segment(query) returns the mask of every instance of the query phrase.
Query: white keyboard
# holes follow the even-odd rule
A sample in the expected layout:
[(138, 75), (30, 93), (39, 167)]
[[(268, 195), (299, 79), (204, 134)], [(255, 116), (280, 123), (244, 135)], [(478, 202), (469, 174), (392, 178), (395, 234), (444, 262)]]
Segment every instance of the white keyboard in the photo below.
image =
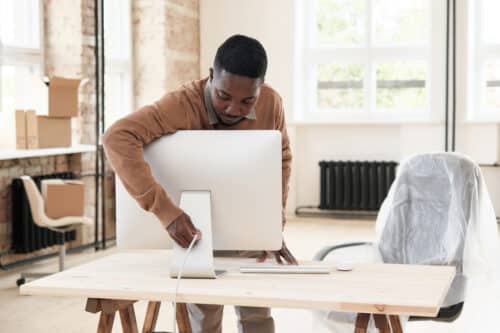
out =
[(243, 273), (275, 274), (331, 274), (332, 268), (327, 266), (315, 265), (298, 265), (260, 264), (254, 264), (252, 265), (246, 265), (240, 267), (240, 272)]

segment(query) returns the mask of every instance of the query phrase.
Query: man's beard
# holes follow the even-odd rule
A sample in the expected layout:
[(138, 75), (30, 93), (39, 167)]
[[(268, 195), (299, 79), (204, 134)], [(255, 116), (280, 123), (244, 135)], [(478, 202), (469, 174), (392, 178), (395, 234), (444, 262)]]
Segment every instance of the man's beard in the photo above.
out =
[[(243, 120), (246, 118), (244, 117), (234, 117), (234, 121), (230, 122), (224, 121), (225, 120), (221, 117), (219, 115), (217, 112), (215, 112), (216, 116), (220, 123), (227, 126), (233, 126), (239, 123)], [(232, 118), (231, 116), (230, 118)]]

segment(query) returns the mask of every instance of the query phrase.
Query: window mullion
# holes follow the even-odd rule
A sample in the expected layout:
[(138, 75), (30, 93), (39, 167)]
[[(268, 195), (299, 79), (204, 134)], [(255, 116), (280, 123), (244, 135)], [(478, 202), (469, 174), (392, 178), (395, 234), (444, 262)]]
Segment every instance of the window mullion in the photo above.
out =
[(382, 59), (392, 60), (393, 59), (421, 59), (426, 58), (429, 54), (429, 48), (424, 46), (396, 46), (392, 47), (370, 47), (370, 53), (372, 58), (376, 58), (377, 60)]
[(8, 53), (2, 53), (0, 56), (0, 64), (5, 65), (7, 64), (12, 65), (40, 65), (41, 59), (41, 54), (32, 54), (13, 52)]
[(366, 48), (344, 48), (340, 49), (328, 48), (313, 48), (305, 50), (305, 58), (309, 60), (306, 61), (311, 61), (317, 63), (329, 63), (337, 61), (344, 63), (361, 63), (365, 61), (366, 57)]
[(424, 53), (426, 53), (425, 60), (427, 63), (426, 87), (427, 99), (427, 108), (431, 119), (439, 120), (444, 119), (445, 99), (444, 91), (446, 80), (445, 70), (446, 64), (446, 20), (442, 20), (446, 15), (446, 1), (440, 1), (428, 0), (427, 4), (430, 11), (428, 35), (428, 43)]
[(486, 107), (485, 97), (484, 90), (482, 86), (485, 81), (484, 69), (488, 56), (488, 51), (483, 38), (484, 36), (484, 31), (482, 22), (483, 18), (483, 0), (478, 0), (476, 6), (476, 27), (478, 32), (475, 43), (476, 45), (475, 72), (476, 74), (475, 83), (476, 81), (475, 88), (476, 101), (477, 109), (479, 114), (484, 112)]
[(364, 109), (366, 113), (372, 114), (375, 110), (376, 79), (376, 75), (375, 71), (372, 51), (374, 35), (373, 26), (374, 28), (373, 17), (373, 5), (371, 0), (366, 0), (366, 40), (365, 65), (365, 80), (364, 85), (365, 105)]
[[(25, 8), (25, 1), (21, 0), (22, 1), (15, 1), (13, 9), (14, 9), (14, 14), (13, 12), (14, 17), (18, 17), (20, 24), (14, 24), (14, 34), (17, 45), (21, 45), (26, 46), (26, 23), (29, 19), (29, 15), (18, 15), (21, 13), (26, 13)], [(20, 44), (19, 41), (23, 41)]]
[[(9, 103), (7, 109), (3, 108), (6, 101), (4, 99), (11, 97), (14, 101), (13, 109), (25, 105), (25, 93), (24, 91), (26, 84), (35, 82), (33, 75), (37, 74), (42, 71), (41, 59), (42, 39), (40, 22), (44, 20), (40, 17), (42, 4), (41, 0), (12, 0), (3, 4), (11, 17), (15, 18), (14, 21), (0, 22), (6, 26), (9, 35), (0, 47), (0, 112), (11, 112), (11, 106)], [(10, 71), (12, 65), (17, 76), (10, 89), (3, 90), (5, 87), (2, 77), (8, 67)], [(31, 99), (30, 103), (34, 103), (39, 96), (37, 91), (30, 91)], [(9, 45), (5, 45), (8, 41)]]
[(480, 88), (482, 79), (481, 68), (482, 68), (481, 64), (483, 60), (482, 57), (481, 47), (482, 43), (482, 27), (481, 23), (482, 9), (482, 0), (478, 0), (476, 3), (476, 7), (474, 11), (474, 15), (475, 17), (473, 29), (475, 30), (474, 39), (474, 50), (475, 48), (473, 65), (474, 67), (473, 73), (474, 77), (473, 78), (474, 86), (473, 90), (474, 112), (477, 116), (478, 111), (481, 112), (482, 108), (482, 101), (481, 90)]
[(305, 6), (309, 8), (307, 25), (306, 38), (308, 42), (306, 47), (316, 47), (318, 46), (317, 29), (316, 30), (317, 24), (316, 10), (317, 8), (317, 0), (311, 2), (311, 6)]

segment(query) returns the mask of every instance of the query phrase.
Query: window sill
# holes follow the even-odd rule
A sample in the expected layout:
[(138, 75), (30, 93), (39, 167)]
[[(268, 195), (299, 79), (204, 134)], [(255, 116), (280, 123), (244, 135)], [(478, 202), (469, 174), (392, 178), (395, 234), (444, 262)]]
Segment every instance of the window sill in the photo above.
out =
[(5, 160), (18, 159), (38, 157), (58, 155), (71, 154), (83, 153), (90, 152), (95, 152), (97, 148), (93, 145), (76, 145), (71, 147), (49, 148), (38, 149), (14, 150), (0, 150), (0, 160)]
[(500, 119), (467, 119), (463, 120), (457, 121), (459, 124), (472, 125), (499, 125), (500, 123)]
[(413, 126), (424, 125), (432, 125), (430, 126), (444, 125), (444, 121), (438, 120), (385, 120), (381, 119), (365, 120), (361, 120), (357, 119), (355, 120), (341, 119), (339, 120), (296, 120), (288, 121), (287, 124), (289, 126), (301, 127), (312, 126), (330, 126), (357, 125), (361, 126), (372, 125), (394, 125), (398, 126), (405, 125)]
[(298, 113), (294, 114), (291, 119), (287, 122), (289, 125), (302, 126), (321, 126), (325, 125), (329, 126), (344, 125), (394, 125), (398, 126), (405, 125), (432, 125), (430, 126), (444, 125), (444, 116), (425, 110), (392, 111), (381, 110), (376, 112), (372, 111), (369, 112), (364, 110), (355, 111), (337, 110), (330, 111), (318, 109), (313, 111), (307, 112), (302, 114)]

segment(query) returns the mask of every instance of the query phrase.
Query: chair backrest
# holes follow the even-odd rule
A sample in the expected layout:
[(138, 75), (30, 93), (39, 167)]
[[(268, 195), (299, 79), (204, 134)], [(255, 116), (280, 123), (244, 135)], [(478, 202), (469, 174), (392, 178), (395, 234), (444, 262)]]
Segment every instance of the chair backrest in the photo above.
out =
[(27, 195), (32, 217), (35, 224), (41, 227), (49, 227), (45, 222), (44, 224), (45, 218), (45, 207), (44, 200), (33, 179), (29, 176), (23, 176), (21, 177)]
[(492, 281), (498, 281), (500, 269), (498, 228), (494, 209), (479, 166), (467, 157), (454, 153), (419, 154), (409, 158), (401, 164), (398, 174), (378, 215), (376, 227), (377, 237), (376, 241), (379, 252), (384, 262), (410, 264), (455, 265), (458, 272), (443, 304), (447, 306), (459, 303), (465, 300), (465, 289), (468, 281), (473, 278), (479, 278), (488, 285)]
[(415, 155), (401, 165), (398, 175), (381, 210), (377, 220), (378, 238), (378, 248), (384, 261), (390, 263), (455, 265), (458, 272), (462, 272), (465, 241), (470, 220), (471, 206), (478, 203), (472, 199), (477, 196), (478, 185), (477, 176), (478, 169), (472, 161), (460, 155), (442, 153)]

